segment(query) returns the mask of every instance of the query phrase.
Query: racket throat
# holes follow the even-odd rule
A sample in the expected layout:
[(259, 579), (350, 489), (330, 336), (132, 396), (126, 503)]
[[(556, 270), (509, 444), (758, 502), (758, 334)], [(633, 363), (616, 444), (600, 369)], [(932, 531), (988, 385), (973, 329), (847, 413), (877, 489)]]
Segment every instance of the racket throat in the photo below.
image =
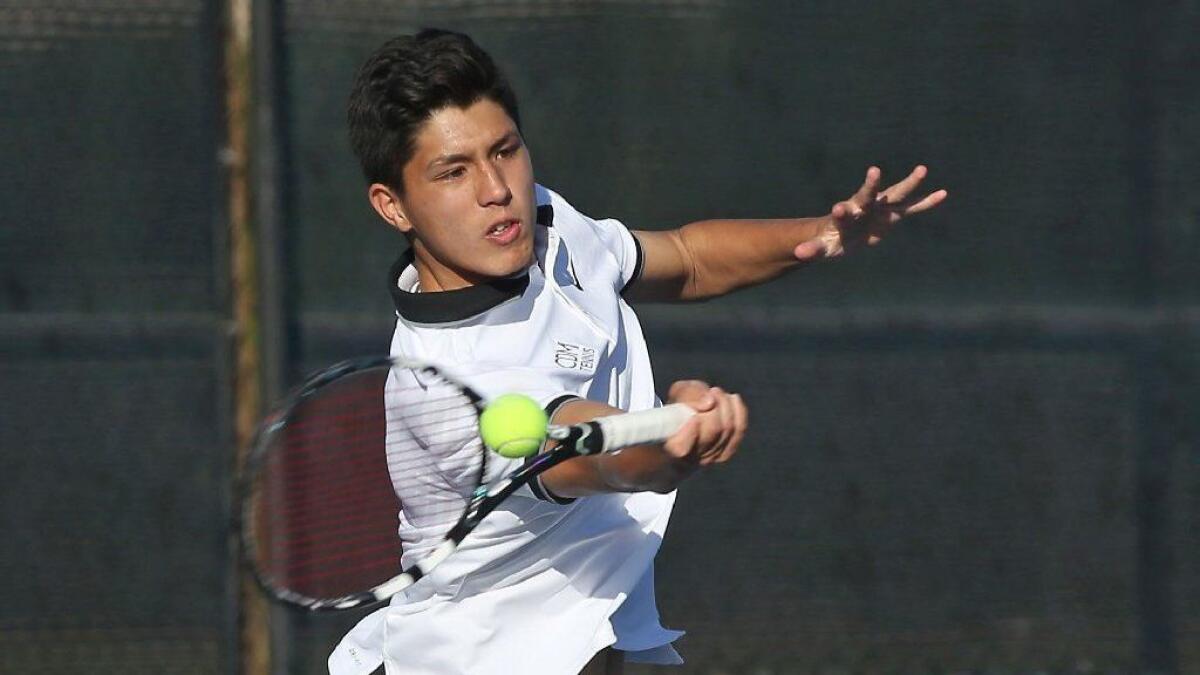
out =
[(561, 445), (571, 448), (576, 455), (589, 455), (602, 453), (605, 446), (603, 429), (597, 421), (591, 421), (569, 427), (567, 434), (560, 441)]
[[(558, 450), (540, 456), (532, 463), (536, 465), (553, 466), (564, 459), (573, 456), (598, 454), (604, 452), (606, 447), (606, 438), (604, 426), (597, 420), (566, 426), (552, 425), (548, 430), (548, 437), (558, 442)], [(564, 450), (568, 457), (562, 457)]]

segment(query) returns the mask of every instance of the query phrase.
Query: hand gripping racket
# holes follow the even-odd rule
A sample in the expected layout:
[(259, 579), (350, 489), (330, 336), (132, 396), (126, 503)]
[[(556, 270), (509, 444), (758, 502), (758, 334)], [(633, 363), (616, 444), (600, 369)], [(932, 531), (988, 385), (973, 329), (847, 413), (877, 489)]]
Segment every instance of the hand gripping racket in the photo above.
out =
[(505, 476), (496, 472), (510, 463), (490, 456), (479, 438), (478, 421), (486, 403), (481, 395), (431, 364), (388, 357), (372, 357), (342, 362), (312, 376), (263, 422), (245, 462), (239, 483), (238, 529), (244, 558), (264, 591), (275, 600), (312, 611), (344, 610), (383, 602), (423, 577), (454, 552), (466, 536), (506, 498), (550, 468), (572, 457), (608, 452), (630, 445), (665, 441), (694, 413), (681, 403), (571, 426), (548, 426), (547, 436), (559, 443), (552, 451), (533, 457)]

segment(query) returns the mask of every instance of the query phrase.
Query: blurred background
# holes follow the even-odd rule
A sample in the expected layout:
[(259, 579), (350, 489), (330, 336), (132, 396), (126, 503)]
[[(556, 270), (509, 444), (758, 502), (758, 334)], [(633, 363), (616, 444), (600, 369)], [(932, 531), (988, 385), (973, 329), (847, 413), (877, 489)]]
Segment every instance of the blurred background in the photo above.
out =
[(1196, 0), (971, 3), (745, 0), (0, 0), (0, 563), (0, 673), (320, 673), (330, 648), (356, 617), (305, 617), (266, 607), (241, 576), (228, 528), (236, 452), (263, 408), (305, 373), (348, 356), (386, 351), (393, 319), (385, 275), (404, 243), (370, 212), (344, 129), (344, 104), (355, 67), (385, 38), (431, 25), (468, 31), (513, 79), (538, 178), (590, 214), (653, 230), (704, 218), (818, 215), (856, 190), (871, 163), (896, 180), (920, 162), (930, 166), (929, 189), (948, 188), (950, 200), (865, 254), (804, 269), (774, 284), (700, 306), (641, 306), (659, 383), (700, 376), (746, 394), (754, 425), (739, 460), (684, 487), (656, 568), (663, 623), (689, 631), (678, 647), (693, 673), (1200, 673), (1200, 451), (1196, 449), (1200, 359), (1200, 56), (1194, 36), (1200, 9)]

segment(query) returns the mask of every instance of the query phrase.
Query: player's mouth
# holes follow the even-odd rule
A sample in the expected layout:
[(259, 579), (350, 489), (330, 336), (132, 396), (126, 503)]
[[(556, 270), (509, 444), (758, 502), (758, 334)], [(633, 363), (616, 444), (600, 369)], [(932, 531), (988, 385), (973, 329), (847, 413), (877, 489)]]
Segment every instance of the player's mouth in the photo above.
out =
[(506, 245), (512, 243), (520, 236), (522, 226), (519, 219), (508, 219), (495, 223), (486, 233), (484, 237), (495, 243), (502, 245)]

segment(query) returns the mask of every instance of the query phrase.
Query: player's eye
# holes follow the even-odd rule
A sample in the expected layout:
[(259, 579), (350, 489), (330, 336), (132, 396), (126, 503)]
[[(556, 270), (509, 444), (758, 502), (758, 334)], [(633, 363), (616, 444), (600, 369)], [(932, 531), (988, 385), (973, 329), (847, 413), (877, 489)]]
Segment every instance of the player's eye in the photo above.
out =
[(517, 154), (521, 147), (520, 143), (514, 143), (500, 149), (497, 154), (502, 158), (509, 158)]
[(436, 180), (450, 180), (462, 177), (466, 172), (465, 168), (461, 167), (456, 167), (436, 176)]

